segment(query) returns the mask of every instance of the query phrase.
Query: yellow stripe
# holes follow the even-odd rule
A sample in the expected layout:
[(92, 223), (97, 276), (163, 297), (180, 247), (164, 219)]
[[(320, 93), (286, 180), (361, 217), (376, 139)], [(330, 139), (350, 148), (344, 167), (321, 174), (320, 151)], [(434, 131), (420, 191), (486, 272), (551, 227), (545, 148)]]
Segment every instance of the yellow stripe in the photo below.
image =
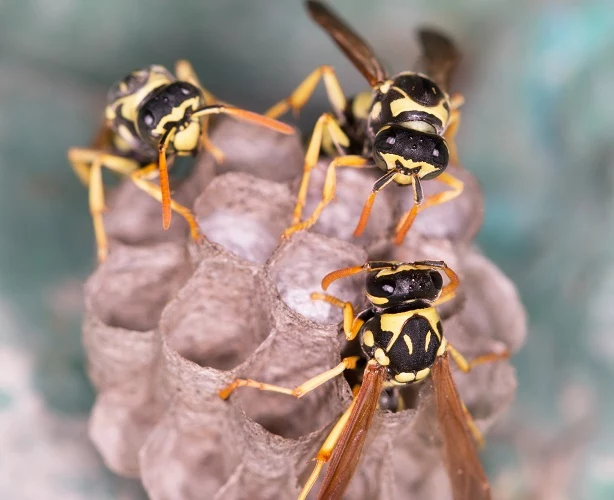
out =
[(200, 102), (200, 96), (198, 96), (187, 100), (181, 103), (180, 105), (173, 108), (170, 114), (166, 115), (161, 119), (156, 128), (152, 131), (152, 135), (161, 136), (165, 131), (165, 125), (169, 123), (180, 121), (184, 116), (186, 110), (190, 107), (196, 109)]
[(409, 336), (408, 335), (404, 335), (403, 338), (408, 348), (409, 353), (410, 357), (413, 353), (413, 345), (411, 340)]

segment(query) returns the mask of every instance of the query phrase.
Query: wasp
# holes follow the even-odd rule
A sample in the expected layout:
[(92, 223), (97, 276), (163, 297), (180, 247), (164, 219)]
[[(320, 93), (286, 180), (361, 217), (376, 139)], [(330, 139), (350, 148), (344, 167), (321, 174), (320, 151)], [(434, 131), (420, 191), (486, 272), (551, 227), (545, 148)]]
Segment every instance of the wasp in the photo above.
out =
[[(335, 280), (366, 271), (366, 296), (369, 306), (356, 316), (352, 303), (324, 293), (312, 293), (312, 299), (325, 301), (343, 310), (343, 328), (348, 342), (358, 338), (366, 363), (359, 388), (355, 393), (351, 404), (334, 426), (316, 456), (316, 465), (298, 499), (305, 499), (318, 478), (324, 466), (328, 463), (318, 499), (339, 499), (348, 486), (360, 458), (366, 435), (384, 391), (419, 382), (430, 375), (434, 389), (437, 418), (443, 441), (443, 455), (455, 500), (490, 500), (490, 487), (478, 457), (476, 443), (482, 444), (482, 437), (465, 405), (461, 401), (452, 377), (449, 358), (453, 359), (465, 374), (478, 364), (507, 358), (510, 353), (488, 353), (468, 362), (444, 337), (442, 326), (436, 307), (452, 299), (459, 282), (459, 276), (442, 261), (422, 261), (413, 263), (397, 262), (372, 262), (335, 271), (324, 277), (322, 284), (324, 291)], [(336, 366), (292, 389), (246, 379), (236, 379), (218, 392), (226, 400), (235, 389), (244, 386), (287, 394), (299, 398), (347, 370), (356, 370), (362, 356), (347, 356)], [(447, 276), (448, 282), (444, 287), (442, 272)]]
[[(103, 167), (121, 175), (127, 176), (142, 190), (162, 203), (163, 228), (168, 229), (171, 219), (171, 211), (175, 211), (187, 221), (192, 236), (196, 241), (202, 238), (198, 224), (190, 210), (171, 199), (166, 155), (177, 156), (194, 155), (202, 148), (211, 152), (219, 162), (223, 161), (223, 153), (212, 145), (208, 137), (208, 119), (211, 115), (226, 114), (287, 134), (293, 133), (293, 128), (270, 118), (218, 102), (215, 97), (203, 88), (189, 61), (181, 60), (176, 65), (175, 75), (162, 66), (154, 65), (134, 71), (113, 85), (108, 94), (103, 124), (91, 149), (71, 148), (68, 152), (68, 158), (76, 174), (89, 189), (89, 201), (96, 240), (99, 260), (104, 260), (108, 252), (108, 244), (102, 216), (105, 207), (102, 174)], [(159, 176), (159, 186), (150, 181)]]
[[(267, 116), (276, 118), (291, 109), (296, 113), (305, 105), (321, 78), (324, 82), (333, 113), (325, 113), (317, 120), (305, 155), (304, 170), (293, 215), (293, 222), (284, 234), (288, 236), (298, 230), (304, 230), (314, 225), (323, 210), (334, 199), (336, 180), (335, 169), (340, 166), (358, 168), (378, 167), (386, 173), (374, 183), (354, 232), (355, 237), (362, 234), (367, 224), (377, 193), (393, 182), (401, 186), (413, 186), (414, 204), (400, 219), (395, 230), (395, 243), (402, 243), (417, 214), (428, 207), (446, 202), (460, 195), (464, 186), (461, 181), (445, 171), (449, 161), (457, 162), (454, 138), (460, 119), (459, 108), (464, 100), (460, 94), (449, 96), (446, 90), (460, 56), (453, 42), (443, 34), (431, 29), (419, 30), (419, 38), (422, 49), (422, 64), (426, 74), (404, 71), (390, 78), (370, 47), (330, 9), (318, 1), (311, 0), (306, 3), (309, 14), (323, 28), (366, 79), (372, 90), (361, 93), (350, 99), (346, 98), (333, 68), (327, 65), (316, 68), (289, 97), (281, 101), (267, 111)], [(308, 218), (301, 222), (302, 213), (306, 200), (311, 171), (317, 163), (323, 143), (328, 153), (335, 157), (328, 167), (321, 200)], [(452, 189), (424, 198), (421, 182), (435, 178)]]

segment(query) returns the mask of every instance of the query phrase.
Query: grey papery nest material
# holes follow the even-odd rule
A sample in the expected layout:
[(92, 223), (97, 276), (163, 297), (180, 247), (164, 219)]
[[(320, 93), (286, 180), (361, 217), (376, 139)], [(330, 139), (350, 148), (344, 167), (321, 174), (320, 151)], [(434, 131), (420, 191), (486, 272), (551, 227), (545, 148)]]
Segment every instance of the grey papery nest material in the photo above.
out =
[[(481, 224), (483, 204), (480, 188), (470, 173), (454, 165), (449, 169), (465, 181), (467, 190), (455, 201), (420, 213), (402, 248), (390, 245), (388, 235), (413, 196), (410, 188), (387, 187), (378, 197), (366, 233), (358, 239), (350, 237), (377, 173), (347, 169), (338, 170), (337, 197), (311, 231), (281, 242), (280, 234), (289, 225), (304, 153), (298, 137), (287, 137), (231, 120), (221, 120), (212, 137), (226, 155), (225, 165), (216, 168), (210, 156), (203, 154), (189, 178), (175, 188), (175, 197), (193, 208), (208, 239), (199, 246), (190, 241), (184, 221), (174, 213), (170, 231), (161, 230), (160, 205), (126, 182), (111, 197), (105, 220), (112, 244), (110, 256), (87, 281), (84, 335), (90, 374), (98, 393), (90, 424), (90, 435), (110, 469), (122, 475), (140, 477), (151, 499), (294, 499), (313, 466), (312, 459), (338, 417), (351, 401), (351, 389), (340, 376), (299, 400), (286, 395), (241, 388), (226, 402), (215, 393), (237, 375), (291, 387), (338, 363), (344, 339), (338, 332), (341, 311), (323, 302), (310, 301), (310, 292), (320, 291), (320, 281), (327, 272), (373, 259), (444, 260), (462, 277), (458, 297), (441, 309), (445, 335), (468, 358), (506, 346), (517, 351), (525, 337), (525, 315), (513, 284), (470, 243)], [(431, 382), (429, 378), (415, 390), (413, 407), (395, 414), (378, 410), (359, 466), (345, 499), (451, 498), (441, 461)], [(515, 372), (508, 362), (483, 365), (466, 375), (454, 372), (459, 392), (484, 432), (511, 404), (516, 388)], [(330, 292), (359, 306), (364, 303), (364, 275), (334, 282)], [(325, 160), (314, 173), (306, 214), (310, 213), (320, 194)], [(441, 187), (436, 180), (424, 183), (426, 195)]]

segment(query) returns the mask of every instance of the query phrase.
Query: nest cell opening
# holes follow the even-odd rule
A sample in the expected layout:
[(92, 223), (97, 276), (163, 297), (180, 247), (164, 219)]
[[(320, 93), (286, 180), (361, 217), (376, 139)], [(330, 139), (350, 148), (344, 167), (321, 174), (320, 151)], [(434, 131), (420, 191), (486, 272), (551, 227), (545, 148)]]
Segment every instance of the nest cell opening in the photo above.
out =
[(231, 370), (246, 360), (270, 333), (270, 324), (267, 305), (260, 290), (259, 277), (252, 267), (244, 267), (233, 261), (204, 261), (191, 279), (178, 295), (178, 299), (171, 304), (165, 313), (163, 333), (170, 347), (176, 350), (183, 357), (201, 366), (224, 370)]
[[(298, 399), (290, 395), (257, 390), (252, 388), (239, 388), (233, 395), (241, 409), (253, 420), (272, 433), (286, 438), (297, 439), (321, 428), (336, 420), (349, 403), (349, 389), (342, 376), (337, 376)], [(257, 363), (240, 376), (292, 389), (337, 364), (340, 358), (333, 340), (297, 326), (290, 334), (275, 336), (271, 345), (261, 352)], [(310, 336), (311, 341), (308, 348), (301, 348), (301, 336)], [(347, 401), (342, 395), (347, 390)]]
[(240, 173), (228, 173), (215, 178), (196, 203), (195, 210), (201, 227), (208, 239), (223, 246), (234, 254), (254, 263), (263, 264), (267, 261), (279, 244), (282, 232), (290, 223), (290, 217), (293, 205), (293, 198), (286, 186)]
[(88, 284), (90, 303), (94, 314), (107, 326), (142, 332), (151, 330), (157, 327), (164, 306), (186, 280), (192, 268), (183, 245), (165, 243), (160, 245), (154, 250), (136, 247), (116, 246), (108, 259), (100, 267)]

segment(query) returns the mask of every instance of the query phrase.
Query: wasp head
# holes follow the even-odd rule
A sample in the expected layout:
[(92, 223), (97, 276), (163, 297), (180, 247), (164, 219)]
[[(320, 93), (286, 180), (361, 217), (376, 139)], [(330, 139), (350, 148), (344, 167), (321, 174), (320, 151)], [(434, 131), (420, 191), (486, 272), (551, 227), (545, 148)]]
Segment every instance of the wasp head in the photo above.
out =
[(438, 298), (442, 290), (443, 278), (437, 270), (429, 269), (418, 269), (410, 264), (400, 264), (390, 268), (371, 272), (367, 275), (366, 284), (367, 298), (374, 306), (388, 307), (416, 300), (432, 301)]
[(398, 170), (400, 179), (406, 176), (416, 176), (421, 179), (427, 180), (436, 177), (447, 168), (449, 156), (448, 149), (445, 139), (439, 135), (396, 125), (384, 126), (376, 135), (373, 145), (373, 158), (376, 164), (384, 171)]
[(191, 118), (191, 113), (202, 104), (202, 93), (196, 86), (184, 81), (177, 81), (157, 89), (143, 101), (138, 111), (137, 124), (137, 129), (141, 138), (156, 147), (165, 132), (174, 129), (172, 140), (173, 149), (178, 152), (193, 152), (197, 149), (201, 129), (199, 120)]

